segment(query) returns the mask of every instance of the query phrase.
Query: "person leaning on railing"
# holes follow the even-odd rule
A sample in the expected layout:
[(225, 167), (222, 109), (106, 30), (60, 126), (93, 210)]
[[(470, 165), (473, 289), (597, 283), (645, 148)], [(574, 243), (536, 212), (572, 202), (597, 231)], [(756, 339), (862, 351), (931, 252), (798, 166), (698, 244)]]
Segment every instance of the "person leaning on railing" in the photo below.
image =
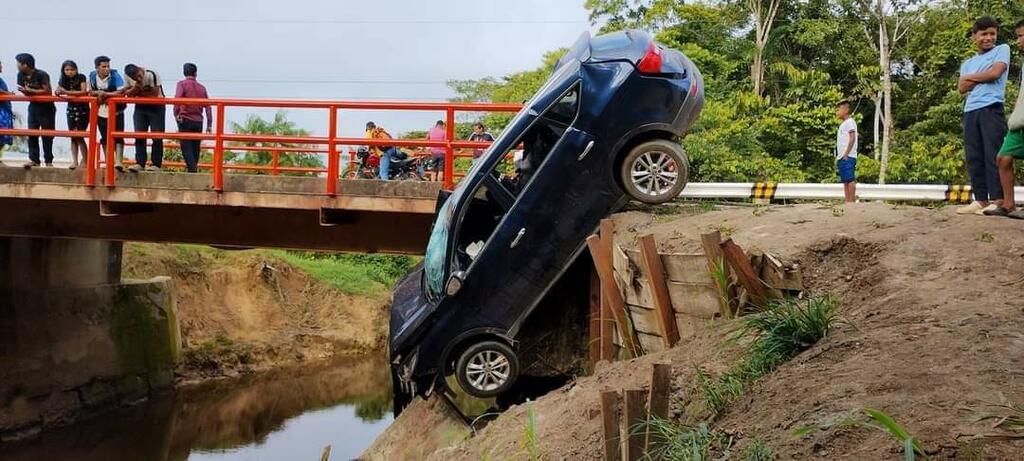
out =
[[(51, 82), (49, 74), (35, 67), (35, 59), (31, 54), (23, 53), (16, 56), (19, 71), (18, 78), (18, 89), (26, 96), (52, 96)], [(28, 108), (28, 128), (32, 130), (55, 130), (56, 105), (52, 102), (30, 102)], [(25, 168), (31, 168), (40, 165), (40, 136), (28, 136), (30, 161), (24, 164)], [(43, 159), (47, 167), (52, 167), (53, 161), (53, 136), (42, 136)]]
[[(156, 72), (133, 64), (128, 64), (125, 68), (125, 74), (128, 79), (126, 96), (145, 98), (161, 98), (165, 97), (162, 86), (162, 81)], [(161, 104), (136, 104), (133, 116), (134, 128), (136, 132), (143, 132), (161, 133), (165, 132), (166, 106)], [(156, 138), (152, 140), (152, 165), (147, 167), (147, 140), (143, 138), (136, 138), (135, 145), (136, 164), (128, 169), (134, 172), (138, 172), (144, 169), (148, 171), (160, 171), (162, 166), (163, 152), (163, 138)]]
[[(213, 118), (211, 105), (175, 105), (173, 111), (178, 124), (179, 132), (198, 133), (203, 132), (203, 116), (204, 110), (206, 115), (206, 132), (211, 134)], [(185, 63), (182, 68), (185, 79), (178, 82), (176, 88), (175, 98), (209, 99), (206, 87), (197, 81), (197, 66), (192, 63)], [(180, 142), (182, 152), (188, 172), (198, 172), (198, 165), (201, 149), (201, 140), (183, 140)]]
[[(13, 116), (12, 105), (10, 101), (0, 101), (0, 129), (13, 129)], [(8, 146), (13, 144), (13, 135), (0, 134), (0, 159), (2, 159), (3, 150)], [(16, 94), (10, 91), (4, 79), (0, 75), (0, 95), (12, 96)], [(0, 73), (3, 73), (3, 66), (0, 62)], [(4, 166), (1, 160), (0, 166)]]
[[(124, 78), (110, 66), (111, 59), (105, 56), (99, 56), (94, 59), (95, 70), (90, 73), (88, 80), (89, 95), (96, 96), (99, 104), (97, 128), (101, 139), (101, 147), (108, 157), (113, 154), (107, 150), (108, 125), (109, 109), (107, 103), (107, 98), (122, 96), (126, 90)], [(115, 138), (115, 169), (123, 172), (123, 158), (124, 140), (120, 138)], [(125, 128), (124, 104), (117, 106), (114, 124), (115, 131), (123, 132)]]
[[(66, 60), (61, 66), (61, 74), (55, 94), (60, 97), (79, 97), (88, 95), (88, 85), (86, 77), (78, 71), (78, 65), (73, 60)], [(74, 102), (68, 102), (66, 117), (68, 129), (74, 131), (86, 131), (89, 125), (90, 109), (88, 103)], [(71, 143), (72, 163), (68, 169), (75, 170), (79, 165), (79, 153), (83, 164), (86, 160), (88, 153), (85, 138), (73, 137)]]

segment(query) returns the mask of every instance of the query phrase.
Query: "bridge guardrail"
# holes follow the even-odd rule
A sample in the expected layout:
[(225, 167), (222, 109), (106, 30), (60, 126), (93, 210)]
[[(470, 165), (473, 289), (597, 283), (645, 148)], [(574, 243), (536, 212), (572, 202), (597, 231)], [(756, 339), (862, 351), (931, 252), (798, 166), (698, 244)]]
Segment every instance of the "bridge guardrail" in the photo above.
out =
[[(844, 198), (843, 185), (838, 183), (825, 184), (817, 183), (787, 183), (760, 182), (756, 183), (689, 183), (679, 197), (686, 198), (792, 200), (827, 200)], [(868, 200), (893, 201), (942, 201), (952, 203), (968, 203), (972, 200), (970, 185), (875, 184), (866, 184), (858, 183), (857, 188), (857, 198)], [(1024, 203), (1024, 187), (1015, 187), (1015, 202)]]
[[(456, 153), (456, 149), (478, 149), (487, 147), (492, 143), (455, 140), (456, 112), (517, 112), (522, 106), (517, 104), (422, 102), (373, 102), (213, 98), (209, 99), (116, 97), (107, 99), (108, 117), (114, 119), (120, 106), (130, 104), (191, 105), (211, 105), (216, 113), (214, 133), (154, 132), (116, 131), (114, 123), (108, 124), (106, 161), (102, 183), (108, 187), (116, 187), (114, 154), (117, 139), (160, 139), (213, 141), (213, 162), (205, 165), (212, 170), (213, 190), (223, 191), (225, 169), (288, 172), (325, 173), (327, 178), (326, 195), (337, 195), (337, 184), (340, 174), (340, 145), (362, 145), (374, 147), (393, 146), (416, 148), (440, 147), (445, 149), (445, 165), (444, 176), (445, 188), (452, 189), (455, 177), (454, 158), (472, 155)], [(445, 112), (447, 140), (403, 139), (379, 140), (338, 136), (339, 110), (352, 110)], [(328, 111), (328, 136), (276, 136), (227, 133), (225, 126), (225, 109), (242, 107), (288, 109), (320, 109)], [(49, 136), (87, 139), (86, 184), (93, 187), (100, 183), (99, 138), (97, 131), (99, 101), (94, 97), (18, 96), (0, 95), (0, 101), (45, 102), (75, 102), (88, 103), (90, 107), (90, 122), (88, 131), (9, 129), (0, 129), (0, 134), (19, 136)], [(327, 168), (281, 167), (275, 163), (279, 155), (294, 152), (328, 154)], [(274, 163), (268, 167), (253, 165), (225, 164), (223, 152), (232, 150), (270, 152), (274, 154)], [(253, 142), (288, 143), (326, 146), (326, 148), (312, 150), (307, 147), (261, 147), (227, 145), (228, 142)]]

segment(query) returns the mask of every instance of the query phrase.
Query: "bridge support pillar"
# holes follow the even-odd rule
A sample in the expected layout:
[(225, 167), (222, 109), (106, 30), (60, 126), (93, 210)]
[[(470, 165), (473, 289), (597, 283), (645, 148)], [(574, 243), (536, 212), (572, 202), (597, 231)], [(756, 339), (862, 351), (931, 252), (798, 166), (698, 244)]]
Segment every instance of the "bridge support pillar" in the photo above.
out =
[(172, 281), (165, 277), (144, 281), (121, 281), (122, 244), (118, 242), (40, 238), (0, 237), (0, 441), (30, 436), (47, 427), (57, 426), (120, 404), (142, 400), (172, 384), (180, 343)]

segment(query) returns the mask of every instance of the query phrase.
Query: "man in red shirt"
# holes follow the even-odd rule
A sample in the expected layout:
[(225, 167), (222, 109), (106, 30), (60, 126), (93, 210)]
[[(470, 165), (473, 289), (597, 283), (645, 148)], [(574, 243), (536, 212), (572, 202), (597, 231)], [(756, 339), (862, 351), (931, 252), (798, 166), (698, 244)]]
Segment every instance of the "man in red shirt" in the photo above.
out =
[[(206, 115), (206, 133), (212, 132), (212, 110), (210, 105), (175, 105), (173, 110), (180, 132), (201, 133), (203, 129), (203, 111)], [(206, 88), (197, 81), (197, 66), (192, 63), (184, 63), (183, 70), (185, 78), (177, 83), (175, 98), (188, 98), (209, 99)], [(180, 142), (182, 152), (188, 172), (198, 172), (201, 142), (200, 140), (184, 140)]]

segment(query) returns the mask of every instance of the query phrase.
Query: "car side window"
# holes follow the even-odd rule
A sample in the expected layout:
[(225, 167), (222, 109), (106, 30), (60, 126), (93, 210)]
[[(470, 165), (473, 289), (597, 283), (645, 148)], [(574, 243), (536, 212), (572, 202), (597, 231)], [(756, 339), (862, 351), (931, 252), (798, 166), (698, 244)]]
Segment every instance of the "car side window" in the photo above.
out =
[(477, 189), (466, 206), (466, 210), (458, 232), (455, 250), (455, 265), (457, 269), (465, 270), (469, 268), (476, 259), (481, 251), (494, 234), (503, 218), (510, 208), (514, 199), (509, 191), (505, 188), (497, 177), (495, 172), (491, 172)]
[(522, 153), (515, 158), (515, 177), (511, 179), (513, 192), (517, 197), (523, 192), (532, 180), (540, 166), (575, 119), (579, 109), (579, 84), (567, 92), (543, 114), (538, 119), (524, 134), (521, 139)]

